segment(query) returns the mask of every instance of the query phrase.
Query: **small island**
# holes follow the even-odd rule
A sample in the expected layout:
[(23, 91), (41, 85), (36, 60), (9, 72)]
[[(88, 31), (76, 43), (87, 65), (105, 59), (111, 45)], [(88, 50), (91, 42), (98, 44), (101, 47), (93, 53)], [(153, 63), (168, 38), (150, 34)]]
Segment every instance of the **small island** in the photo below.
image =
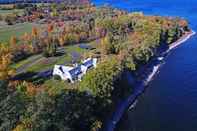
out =
[[(88, 0), (64, 0), (59, 2), (27, 3), (5, 3), (0, 6), (0, 108), (0, 130), (7, 131), (50, 131), (98, 131), (110, 126), (109, 123), (114, 124), (114, 119), (118, 120), (121, 118), (112, 118), (112, 121), (109, 120), (116, 110), (121, 101), (127, 99), (132, 95), (136, 95), (123, 109), (128, 107), (139, 94), (135, 94), (137, 82), (147, 82), (147, 77), (152, 70), (147, 70), (153, 63), (161, 61), (167, 52), (188, 38), (194, 33), (189, 27), (187, 20), (176, 17), (146, 16), (141, 12), (129, 12), (107, 6), (97, 7)], [(70, 73), (71, 77), (63, 77), (67, 72)], [(132, 75), (132, 80), (128, 80), (127, 74)], [(54, 73), (56, 69), (62, 74)]]

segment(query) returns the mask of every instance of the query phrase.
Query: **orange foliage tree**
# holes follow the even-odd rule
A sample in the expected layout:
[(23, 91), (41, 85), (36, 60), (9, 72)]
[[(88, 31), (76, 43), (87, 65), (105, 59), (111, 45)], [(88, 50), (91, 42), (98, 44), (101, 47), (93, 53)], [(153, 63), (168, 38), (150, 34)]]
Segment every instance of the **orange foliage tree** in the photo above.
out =
[(0, 44), (0, 80), (5, 80), (9, 79), (13, 74), (14, 76), (14, 71), (15, 73), (14, 68), (13, 70), (10, 66), (11, 62), (11, 53), (9, 47), (4, 44)]
[(33, 27), (32, 30), (32, 35), (33, 37), (37, 37), (38, 35), (38, 29), (35, 27)]
[(17, 38), (14, 36), (13, 35), (10, 39), (10, 44), (11, 44), (15, 45), (17, 42)]
[(25, 35), (22, 35), (21, 39), (25, 41), (26, 42), (31, 40), (31, 34), (30, 36), (27, 32), (25, 33), (23, 34)]
[(64, 46), (65, 43), (64, 36), (59, 36), (58, 39), (60, 46)]
[(15, 50), (16, 49), (17, 39), (15, 36), (11, 36), (10, 40), (9, 44), (10, 43), (11, 50)]
[(49, 33), (53, 31), (54, 28), (52, 24), (50, 24), (47, 26), (47, 30)]
[(32, 84), (34, 83), (23, 81), (10, 81), (9, 84), (9, 88), (16, 90), (17, 90), (24, 93), (28, 96), (34, 96), (38, 93), (45, 89), (44, 86), (36, 85)]

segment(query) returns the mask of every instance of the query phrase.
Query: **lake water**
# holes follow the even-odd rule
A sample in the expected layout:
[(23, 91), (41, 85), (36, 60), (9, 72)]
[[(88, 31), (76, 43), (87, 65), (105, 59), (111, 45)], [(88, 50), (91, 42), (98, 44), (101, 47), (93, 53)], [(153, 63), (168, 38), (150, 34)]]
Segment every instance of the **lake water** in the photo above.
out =
[[(116, 131), (197, 131), (197, 34), (189, 40), (171, 52), (165, 60), (165, 64), (161, 67), (159, 73), (155, 77), (150, 83), (144, 94), (139, 98), (137, 103), (134, 109), (127, 111), (126, 116), (120, 122), (119, 127)], [(195, 31), (197, 31), (197, 0), (92, 0), (97, 5), (102, 5), (106, 3), (118, 8), (124, 9), (130, 11), (142, 11), (146, 14), (151, 15), (176, 16), (182, 17), (188, 19), (190, 23), (191, 28)]]

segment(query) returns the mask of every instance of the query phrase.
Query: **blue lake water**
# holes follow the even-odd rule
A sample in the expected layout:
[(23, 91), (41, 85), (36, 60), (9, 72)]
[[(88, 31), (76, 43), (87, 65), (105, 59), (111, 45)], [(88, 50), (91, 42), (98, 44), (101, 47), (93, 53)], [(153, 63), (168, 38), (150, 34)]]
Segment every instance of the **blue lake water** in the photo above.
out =
[[(127, 111), (127, 115), (120, 123), (120, 128), (116, 131), (197, 131), (197, 34), (189, 40), (171, 52), (165, 60), (165, 64), (161, 67), (159, 73), (155, 77), (150, 83), (144, 94), (139, 98), (136, 106), (133, 110)], [(197, 0), (92, 0), (97, 5), (102, 5), (106, 3), (115, 7), (123, 9), (130, 11), (142, 11), (146, 14), (151, 15), (176, 16), (182, 17), (187, 19), (190, 23), (191, 28), (195, 31), (197, 31)]]

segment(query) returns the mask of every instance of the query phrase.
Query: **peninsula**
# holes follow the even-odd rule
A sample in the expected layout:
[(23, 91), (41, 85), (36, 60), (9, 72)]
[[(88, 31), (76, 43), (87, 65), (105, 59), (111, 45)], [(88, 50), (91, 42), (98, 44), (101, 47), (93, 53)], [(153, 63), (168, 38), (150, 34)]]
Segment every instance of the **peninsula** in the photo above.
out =
[[(141, 12), (129, 12), (107, 6), (97, 7), (88, 0), (78, 0), (76, 3), (71, 0), (65, 0), (62, 2), (52, 1), (44, 3), (9, 3), (0, 5), (0, 108), (0, 130), (11, 131), (25, 131), (29, 130), (42, 131), (95, 131), (107, 129), (112, 130), (124, 111), (136, 98), (144, 89), (144, 84), (151, 71), (146, 70), (155, 60), (162, 61), (157, 57), (164, 57), (168, 50), (173, 48), (191, 36), (193, 33), (189, 27), (187, 20), (176, 17), (146, 16)], [(138, 81), (143, 83), (140, 89), (137, 87)], [(132, 75), (132, 79), (128, 79), (127, 75)], [(129, 100), (123, 105), (124, 100)], [(65, 76), (67, 72), (69, 77)]]

